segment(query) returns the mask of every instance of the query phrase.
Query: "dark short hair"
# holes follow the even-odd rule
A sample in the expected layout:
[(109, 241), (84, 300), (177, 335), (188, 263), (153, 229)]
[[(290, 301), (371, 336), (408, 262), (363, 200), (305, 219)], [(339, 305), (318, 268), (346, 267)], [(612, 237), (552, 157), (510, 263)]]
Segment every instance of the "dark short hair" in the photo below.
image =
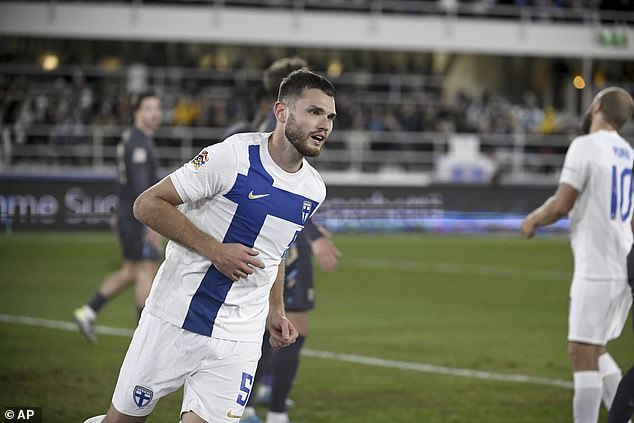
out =
[(148, 90), (137, 93), (133, 96), (132, 103), (132, 110), (134, 114), (138, 111), (142, 104), (145, 99), (153, 97), (159, 97), (157, 93), (153, 90)]
[(605, 121), (613, 127), (617, 131), (621, 129), (630, 119), (634, 111), (634, 105), (631, 96), (625, 90), (619, 89), (609, 91), (601, 96), (600, 101)]
[(266, 92), (272, 97), (276, 96), (278, 93), (281, 81), (293, 71), (303, 68), (308, 69), (308, 64), (306, 60), (297, 56), (293, 57), (285, 57), (277, 60), (272, 63), (265, 72), (263, 76), (263, 82)]
[(278, 100), (282, 101), (285, 99), (292, 99), (300, 97), (302, 94), (304, 89), (319, 89), (327, 95), (331, 97), (335, 97), (335, 88), (326, 78), (311, 71), (306, 69), (300, 69), (292, 72), (286, 77), (281, 82), (278, 95)]

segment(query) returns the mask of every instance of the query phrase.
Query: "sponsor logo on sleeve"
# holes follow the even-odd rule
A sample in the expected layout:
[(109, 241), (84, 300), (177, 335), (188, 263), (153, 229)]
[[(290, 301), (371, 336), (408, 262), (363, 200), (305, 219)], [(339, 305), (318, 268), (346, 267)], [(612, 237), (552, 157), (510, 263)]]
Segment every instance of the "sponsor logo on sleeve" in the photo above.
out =
[(199, 154), (193, 159), (192, 159), (190, 163), (194, 171), (198, 171), (202, 166), (208, 162), (208, 151), (204, 150)]

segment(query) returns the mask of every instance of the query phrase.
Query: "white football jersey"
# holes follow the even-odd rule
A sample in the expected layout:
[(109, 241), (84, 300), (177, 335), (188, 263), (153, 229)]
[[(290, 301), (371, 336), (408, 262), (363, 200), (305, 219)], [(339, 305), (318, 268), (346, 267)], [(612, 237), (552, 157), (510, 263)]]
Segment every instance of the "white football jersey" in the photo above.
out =
[(269, 133), (234, 134), (223, 142), (203, 149), (199, 155), (169, 176), (184, 203), (179, 208), (197, 227), (223, 243), (240, 243), (259, 251), (258, 257), (265, 265), (265, 269), (254, 268), (254, 273), (235, 282), (218, 271), (210, 260), (172, 241), (168, 242), (165, 259), (156, 276), (146, 306), (148, 312), (192, 332), (223, 339), (251, 342), (261, 342), (267, 314), (270, 289), (275, 279), (282, 256), (308, 219), (323, 201), (326, 193), (324, 182), (314, 168), (305, 160), (297, 173), (287, 173), (272, 160), (268, 148)]
[(615, 280), (624, 281), (626, 277), (626, 257), (632, 245), (632, 232), (630, 224), (632, 217), (632, 171), (634, 152), (631, 146), (616, 131), (601, 131), (575, 138), (567, 151), (559, 182), (569, 184), (578, 191), (578, 196), (570, 215), (571, 244), (575, 262), (574, 270), (575, 278), (579, 277), (588, 280)]

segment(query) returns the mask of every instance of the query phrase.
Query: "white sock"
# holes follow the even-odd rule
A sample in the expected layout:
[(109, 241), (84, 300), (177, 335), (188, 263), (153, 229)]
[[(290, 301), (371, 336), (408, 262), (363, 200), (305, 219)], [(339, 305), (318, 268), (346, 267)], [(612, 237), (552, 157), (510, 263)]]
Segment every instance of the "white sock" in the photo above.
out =
[(599, 411), (602, 396), (602, 379), (598, 371), (578, 371), (573, 373), (574, 381), (573, 414), (574, 418), (574, 423), (598, 423)]
[(268, 411), (266, 421), (266, 423), (288, 423), (289, 419), (287, 413), (280, 413)]
[(86, 422), (83, 423), (101, 423), (106, 416), (107, 415), (102, 415), (98, 416), (92, 417), (84, 421)]
[(602, 394), (605, 407), (609, 410), (613, 401), (617, 388), (622, 376), (621, 370), (609, 353), (604, 353), (599, 357), (598, 362), (599, 372), (602, 378), (603, 386)]
[(255, 407), (248, 406), (246, 407), (245, 407), (242, 417), (245, 418), (255, 415), (256, 413)]
[(96, 312), (88, 305), (84, 305), (82, 308), (86, 315), (89, 319), (94, 321), (96, 318)]

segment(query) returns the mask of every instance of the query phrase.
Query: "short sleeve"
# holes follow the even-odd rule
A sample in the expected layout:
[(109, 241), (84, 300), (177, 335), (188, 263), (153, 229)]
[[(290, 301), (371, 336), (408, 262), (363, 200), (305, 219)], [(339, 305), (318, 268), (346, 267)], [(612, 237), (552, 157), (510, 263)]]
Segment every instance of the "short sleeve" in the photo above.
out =
[(236, 179), (237, 160), (234, 149), (231, 143), (223, 142), (203, 149), (198, 155), (171, 174), (170, 178), (178, 194), (184, 202), (193, 202), (205, 198), (210, 198), (219, 193), (228, 190)]
[(592, 156), (591, 148), (592, 144), (588, 142), (583, 142), (583, 138), (575, 138), (570, 145), (566, 154), (563, 167), (560, 176), (559, 183), (565, 183), (573, 187), (578, 191), (581, 191), (584, 186), (589, 175), (589, 162)]

